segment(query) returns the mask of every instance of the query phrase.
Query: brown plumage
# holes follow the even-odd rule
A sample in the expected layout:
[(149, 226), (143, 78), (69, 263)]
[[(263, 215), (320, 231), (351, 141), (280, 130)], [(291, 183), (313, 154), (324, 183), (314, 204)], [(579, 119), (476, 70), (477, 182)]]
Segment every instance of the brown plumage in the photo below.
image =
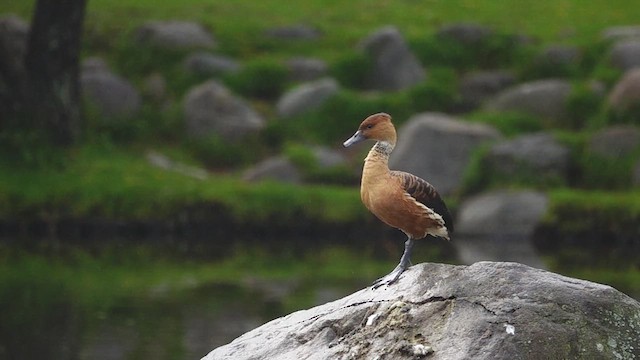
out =
[(374, 287), (394, 283), (410, 264), (411, 251), (414, 239), (420, 239), (431, 235), (449, 240), (449, 233), (453, 231), (453, 225), (451, 216), (445, 204), (433, 186), (426, 181), (412, 174), (400, 171), (391, 171), (388, 167), (389, 156), (396, 144), (396, 132), (390, 116), (385, 113), (378, 113), (368, 117), (362, 122), (354, 135), (343, 144), (347, 147), (368, 139), (372, 139), (377, 141), (365, 159), (361, 184), (361, 198), (365, 206), (382, 221), (391, 226), (399, 229), (407, 235), (408, 239), (405, 243), (405, 250), (399, 264), (391, 273), (375, 282)]

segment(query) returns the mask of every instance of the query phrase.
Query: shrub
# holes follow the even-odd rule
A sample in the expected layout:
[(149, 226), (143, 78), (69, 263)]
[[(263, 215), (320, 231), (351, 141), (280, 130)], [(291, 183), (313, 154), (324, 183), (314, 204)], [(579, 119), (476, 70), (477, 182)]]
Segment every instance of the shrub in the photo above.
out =
[(477, 112), (469, 116), (469, 120), (479, 122), (493, 126), (506, 136), (513, 136), (521, 134), (539, 131), (543, 129), (541, 121), (532, 115), (516, 112)]
[(354, 52), (342, 57), (332, 65), (330, 71), (333, 76), (338, 80), (340, 84), (348, 88), (357, 89), (364, 89), (366, 86), (366, 77), (369, 71), (372, 67), (371, 61), (365, 54), (358, 52)]
[(278, 98), (284, 90), (287, 84), (288, 72), (285, 66), (277, 60), (258, 60), (247, 64), (240, 72), (228, 75), (225, 77), (224, 81), (232, 90), (241, 95), (266, 100), (273, 100)]

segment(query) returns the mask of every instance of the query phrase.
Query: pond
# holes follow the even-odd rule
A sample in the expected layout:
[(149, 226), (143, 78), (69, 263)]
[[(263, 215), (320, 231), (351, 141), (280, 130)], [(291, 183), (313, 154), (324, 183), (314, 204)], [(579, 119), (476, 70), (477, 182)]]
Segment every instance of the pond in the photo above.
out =
[[(353, 239), (339, 239), (350, 246), (337, 245), (335, 240), (305, 238), (305, 244), (295, 239), (273, 240), (260, 246), (254, 241), (234, 240), (235, 246), (220, 246), (216, 242), (176, 238), (78, 239), (68, 240), (0, 238), (0, 359), (90, 359), (94, 360), (139, 359), (199, 359), (213, 349), (270, 320), (297, 310), (332, 301), (365, 287), (395, 266), (402, 250), (402, 237), (392, 232), (380, 234), (367, 246)], [(414, 262), (441, 262), (453, 264), (483, 260), (513, 260), (553, 269), (554, 260), (547, 255), (539, 256), (534, 245), (521, 239), (495, 237), (491, 240), (461, 237), (450, 243), (429, 238), (415, 247)], [(601, 269), (577, 267), (564, 274), (610, 284), (638, 298), (639, 269), (632, 267)], [(566, 270), (566, 257), (560, 257)]]

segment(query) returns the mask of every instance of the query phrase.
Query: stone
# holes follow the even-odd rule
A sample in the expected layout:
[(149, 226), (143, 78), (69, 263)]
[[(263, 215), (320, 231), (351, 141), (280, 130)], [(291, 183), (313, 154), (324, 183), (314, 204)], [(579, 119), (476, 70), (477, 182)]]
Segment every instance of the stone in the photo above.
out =
[(226, 87), (214, 80), (210, 80), (189, 90), (184, 99), (184, 110), (187, 135), (192, 138), (201, 138), (215, 135), (229, 141), (238, 141), (247, 135), (260, 131), (265, 125), (264, 119), (245, 101), (231, 93)]
[(301, 82), (316, 80), (317, 79), (327, 75), (328, 71), (328, 66), (326, 62), (320, 59), (300, 57), (295, 57), (286, 61), (286, 66), (289, 71), (291, 80)]
[(626, 71), (630, 70), (635, 67), (640, 67), (640, 39), (624, 39), (615, 43), (611, 49), (609, 55), (610, 64), (621, 70)]
[(399, 128), (398, 137), (398, 144), (390, 158), (390, 168), (409, 172), (421, 177), (434, 185), (441, 195), (451, 194), (460, 188), (465, 170), (469, 164), (472, 154), (479, 146), (498, 139), (501, 137), (498, 131), (487, 125), (465, 122), (445, 114), (437, 113), (423, 113), (412, 116), (405, 124)]
[(213, 54), (206, 52), (196, 52), (187, 56), (183, 62), (183, 66), (186, 71), (194, 74), (206, 76), (211, 75), (220, 75), (236, 73), (241, 69), (241, 65), (235, 60), (226, 56)]
[(210, 48), (215, 46), (216, 42), (211, 33), (200, 24), (194, 22), (170, 20), (168, 21), (149, 21), (137, 28), (134, 32), (134, 41), (141, 45), (170, 49)]
[(146, 153), (146, 158), (149, 163), (150, 164), (161, 169), (178, 173), (188, 177), (194, 178), (200, 180), (204, 180), (208, 178), (208, 173), (205, 169), (189, 165), (174, 161), (165, 155), (152, 150)]
[(156, 72), (147, 76), (144, 80), (142, 89), (145, 96), (150, 99), (156, 103), (161, 103), (168, 98), (167, 82), (164, 76), (160, 72)]
[(640, 187), (640, 161), (637, 161), (634, 166), (633, 170), (632, 179), (632, 184), (637, 187)]
[(492, 29), (483, 25), (475, 23), (454, 23), (442, 26), (436, 33), (437, 37), (455, 41), (465, 45), (476, 45), (488, 39), (493, 33)]
[(609, 286), (568, 277), (516, 263), (481, 262), (468, 266), (458, 266), (426, 263), (413, 266), (404, 273), (396, 284), (376, 289), (367, 288), (332, 302), (275, 319), (210, 352), (203, 360), (272, 359), (276, 360), (323, 359), (488, 359), (631, 359), (640, 357), (640, 303)]
[(466, 108), (473, 109), (478, 107), (488, 99), (502, 90), (514, 84), (516, 80), (515, 76), (507, 71), (497, 70), (495, 71), (483, 71), (466, 74), (461, 79), (459, 85), (459, 91)]
[(288, 26), (278, 27), (266, 30), (265, 34), (269, 37), (276, 39), (285, 40), (314, 40), (322, 36), (321, 32), (317, 29), (307, 25), (301, 24)]
[(635, 38), (640, 38), (640, 25), (629, 25), (625, 26), (616, 26), (607, 28), (602, 31), (601, 35), (604, 40), (608, 40), (613, 41), (622, 39)]
[(84, 98), (97, 110), (102, 117), (107, 118), (124, 118), (131, 117), (137, 113), (141, 107), (141, 98), (139, 92), (129, 81), (110, 71), (106, 65), (97, 59), (93, 59), (88, 65), (83, 65), (83, 70), (80, 77), (80, 84)]
[(267, 180), (272, 180), (280, 182), (297, 184), (301, 182), (302, 177), (300, 172), (290, 160), (283, 156), (277, 156), (266, 159), (244, 172), (243, 177), (245, 181), (255, 182)]
[(21, 18), (12, 14), (0, 16), (0, 47), (4, 48), (3, 54), (9, 58), (5, 60), (15, 68), (18, 63), (21, 63), (26, 51), (27, 42), (29, 31), (29, 24)]
[(279, 117), (288, 118), (296, 116), (317, 108), (323, 104), (338, 92), (340, 88), (337, 81), (332, 78), (324, 78), (316, 81), (301, 84), (291, 89), (282, 95), (276, 105), (276, 110)]
[(424, 81), (426, 77), (425, 71), (420, 63), (408, 46), (404, 38), (396, 27), (391, 26), (387, 26), (376, 31), (361, 42), (359, 46), (371, 60), (372, 66), (371, 70), (366, 77), (365, 84), (368, 89), (384, 91), (396, 91), (408, 88)]
[(311, 148), (317, 164), (320, 168), (329, 168), (344, 165), (348, 162), (342, 153), (327, 147), (319, 146), (315, 146)]
[(640, 106), (640, 67), (627, 71), (615, 85), (609, 95), (607, 101), (612, 110), (618, 112), (622, 112)]
[(640, 129), (632, 125), (618, 125), (602, 129), (593, 134), (588, 144), (588, 152), (604, 157), (615, 158), (630, 155), (640, 147)]
[(567, 114), (567, 101), (572, 90), (572, 86), (570, 82), (566, 80), (550, 79), (534, 81), (516, 85), (508, 88), (502, 91), (489, 101), (485, 107), (488, 111), (511, 112), (520, 112), (543, 118), (557, 121), (563, 119)]
[(515, 261), (539, 268), (544, 268), (544, 264), (533, 244), (534, 232), (541, 222), (548, 209), (548, 200), (545, 194), (529, 190), (515, 191), (499, 190), (478, 195), (465, 200), (461, 205), (458, 214), (456, 226), (456, 235), (452, 243), (455, 247), (460, 261), (466, 264), (471, 264), (482, 260), (499, 261)]
[(567, 177), (569, 171), (570, 157), (570, 152), (568, 148), (557, 141), (551, 134), (543, 133), (535, 133), (520, 136), (510, 140), (507, 140), (494, 144), (489, 151), (485, 159), (491, 171), (495, 172), (504, 177), (511, 177), (523, 172), (540, 177), (563, 179)]
[(81, 73), (107, 72), (111, 72), (110, 68), (104, 59), (96, 56), (91, 56), (93, 57), (88, 57), (83, 60), (81, 64)]
[(535, 60), (536, 63), (548, 66), (578, 66), (582, 57), (582, 53), (579, 47), (570, 45), (552, 44), (542, 49), (542, 50), (538, 55)]

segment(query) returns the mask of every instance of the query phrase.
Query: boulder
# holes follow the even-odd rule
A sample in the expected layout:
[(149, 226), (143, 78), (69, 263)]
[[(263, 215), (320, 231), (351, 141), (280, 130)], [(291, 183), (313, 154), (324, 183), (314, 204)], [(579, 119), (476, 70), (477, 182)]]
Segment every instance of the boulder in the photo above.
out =
[(286, 66), (289, 71), (291, 80), (300, 82), (316, 80), (326, 75), (328, 71), (328, 66), (326, 62), (320, 59), (300, 57), (295, 57), (286, 61)]
[(198, 138), (216, 135), (231, 141), (236, 141), (249, 134), (260, 131), (265, 125), (264, 119), (243, 100), (230, 92), (226, 87), (214, 80), (210, 80), (189, 90), (184, 99), (184, 110), (187, 133), (191, 138)]
[(226, 56), (213, 54), (206, 52), (196, 52), (187, 56), (183, 62), (183, 66), (186, 71), (194, 74), (202, 76), (221, 75), (238, 72), (242, 66), (235, 60)]
[(276, 39), (283, 40), (314, 40), (322, 36), (321, 32), (317, 29), (307, 25), (301, 24), (296, 25), (286, 26), (272, 28), (265, 31), (266, 36)]
[(268, 180), (273, 180), (281, 182), (298, 184), (297, 183), (301, 183), (302, 177), (300, 172), (290, 160), (283, 156), (276, 156), (264, 160), (253, 167), (244, 172), (243, 179), (246, 181), (254, 182)]
[(558, 66), (562, 67), (571, 66), (578, 66), (582, 57), (582, 53), (579, 47), (569, 45), (554, 44), (544, 47), (534, 60), (538, 65), (551, 66)]
[(29, 24), (19, 17), (12, 14), (0, 16), (0, 47), (6, 49), (1, 53), (9, 58), (3, 60), (13, 68), (20, 66), (25, 54), (29, 29)]
[(632, 179), (632, 184), (637, 187), (640, 187), (640, 161), (637, 161), (634, 166), (633, 170)]
[(401, 90), (422, 82), (426, 77), (425, 71), (414, 54), (409, 48), (399, 30), (391, 25), (378, 30), (363, 40), (359, 46), (371, 60), (372, 66), (369, 73), (366, 75), (365, 84), (370, 90), (393, 91)]
[(602, 31), (601, 35), (604, 40), (608, 40), (613, 41), (622, 39), (635, 38), (640, 38), (640, 25), (629, 25), (625, 26), (616, 26), (607, 28)]
[(612, 110), (619, 112), (623, 112), (631, 108), (640, 106), (640, 67), (638, 68), (632, 69), (624, 73), (620, 80), (616, 83), (608, 97), (608, 103)]
[(539, 80), (516, 85), (506, 89), (501, 92), (488, 102), (486, 106), (486, 110), (506, 112), (520, 112), (543, 118), (554, 120), (559, 120), (566, 116), (567, 106), (567, 100), (572, 90), (572, 86), (570, 82), (566, 80), (547, 79), (549, 80)]
[(295, 360), (304, 359), (431, 359), (435, 360), (482, 359), (631, 359), (640, 357), (640, 303), (609, 286), (567, 277), (515, 263), (481, 262), (467, 267), (438, 264), (419, 264), (408, 269), (395, 285), (374, 289), (368, 288), (332, 302), (288, 315), (271, 321), (210, 352), (202, 360), (253, 359)]
[(551, 134), (543, 133), (537, 133), (519, 136), (513, 139), (507, 140), (494, 144), (487, 154), (485, 159), (490, 171), (494, 172), (504, 177), (511, 177), (524, 173), (543, 178), (555, 179), (565, 179), (569, 172), (570, 156), (570, 150), (555, 139)]
[(602, 129), (593, 134), (588, 144), (587, 150), (591, 153), (604, 157), (615, 158), (632, 154), (636, 150), (640, 147), (640, 128), (630, 125), (618, 125)]
[(83, 64), (80, 79), (80, 86), (84, 97), (99, 113), (103, 118), (124, 118), (133, 116), (141, 109), (141, 98), (139, 92), (129, 81), (110, 71), (104, 61), (96, 58), (90, 58)]
[(462, 263), (471, 264), (481, 260), (500, 261), (515, 261), (539, 268), (545, 268), (532, 242), (535, 229), (539, 226), (548, 209), (548, 200), (545, 194), (532, 191), (507, 191), (501, 190), (483, 194), (467, 199), (462, 203), (458, 212), (456, 227), (456, 235), (452, 243), (456, 248), (459, 259)]
[(625, 40), (620, 40), (614, 44), (610, 51), (609, 58), (611, 65), (621, 70), (626, 71), (636, 67), (640, 67), (640, 39), (623, 39)]
[[(142, 85), (142, 91), (144, 96), (158, 104), (158, 103), (162, 104), (169, 96), (167, 86), (167, 82), (164, 76), (160, 72), (152, 73), (145, 78)], [(167, 104), (168, 102), (164, 103)]]
[(150, 21), (137, 28), (134, 32), (134, 41), (142, 45), (170, 49), (210, 48), (215, 46), (216, 43), (211, 33), (200, 24), (193, 22), (169, 20), (171, 21)]
[(430, 182), (444, 195), (454, 193), (461, 185), (463, 176), (471, 158), (472, 153), (481, 145), (500, 138), (499, 132), (490, 126), (465, 122), (445, 114), (437, 113), (423, 113), (412, 116), (399, 130), (398, 139), (398, 145), (391, 155), (390, 165), (392, 169), (410, 172)]
[(279, 117), (286, 118), (295, 116), (319, 107), (339, 91), (339, 86), (337, 81), (332, 78), (325, 78), (315, 81), (301, 84), (287, 91), (278, 101), (276, 105), (276, 110)]
[(483, 71), (466, 74), (462, 77), (459, 84), (459, 91), (465, 108), (472, 109), (476, 108), (481, 105), (484, 101), (488, 99), (502, 90), (514, 84), (516, 80), (515, 76), (511, 73), (507, 71), (498, 70), (496, 71)]
[(485, 41), (493, 34), (493, 30), (486, 26), (475, 23), (454, 23), (445, 25), (438, 29), (436, 33), (437, 37), (448, 40), (457, 42), (466, 45), (476, 45)]

